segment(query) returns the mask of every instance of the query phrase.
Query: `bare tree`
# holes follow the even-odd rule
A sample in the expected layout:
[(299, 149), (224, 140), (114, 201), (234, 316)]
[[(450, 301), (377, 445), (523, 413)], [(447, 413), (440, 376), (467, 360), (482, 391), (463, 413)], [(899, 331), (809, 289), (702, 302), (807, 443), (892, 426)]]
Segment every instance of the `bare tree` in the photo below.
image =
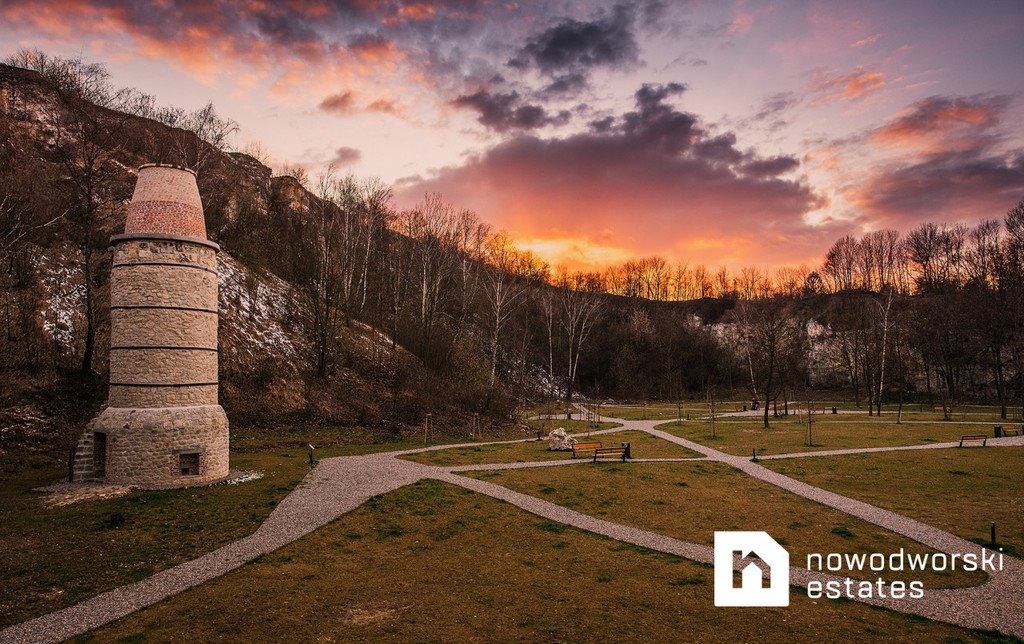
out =
[(417, 242), (413, 247), (412, 269), (418, 301), (417, 314), (420, 357), (429, 361), (433, 360), (431, 347), (444, 306), (452, 294), (451, 284), (458, 259), (455, 251), (455, 214), (453, 208), (437, 194), (428, 194), (421, 203), (414, 208), (400, 213), (398, 224), (404, 234)]
[(571, 403), (581, 354), (600, 313), (602, 301), (600, 294), (602, 287), (600, 277), (593, 274), (579, 273), (571, 274), (563, 273), (557, 281), (561, 296), (561, 319), (567, 347), (566, 400)]
[(794, 314), (792, 304), (783, 300), (770, 300), (757, 303), (742, 300), (734, 310), (744, 339), (748, 346), (752, 374), (756, 374), (755, 379), (760, 382), (764, 394), (763, 427), (769, 429), (769, 406), (778, 399), (784, 388), (784, 376), (786, 371), (797, 358), (803, 335)]
[(486, 246), (485, 290), (489, 306), (490, 320), (489, 326), (491, 367), (490, 372), (490, 385), (494, 385), (497, 378), (499, 353), (501, 348), (502, 335), (509, 320), (519, 307), (527, 290), (525, 279), (530, 277), (531, 258), (517, 250), (508, 236), (500, 233), (488, 239)]
[(48, 56), (38, 50), (21, 50), (5, 62), (39, 72), (54, 88), (58, 100), (45, 106), (45, 117), (54, 128), (54, 154), (64, 173), (61, 190), (66, 199), (64, 220), (72, 227), (72, 237), (80, 252), (85, 308), (85, 335), (80, 373), (91, 375), (96, 340), (97, 318), (96, 293), (98, 277), (96, 269), (97, 255), (106, 248), (105, 224), (126, 199), (128, 188), (122, 181), (121, 167), (116, 159), (123, 146), (123, 130), (130, 116), (119, 110), (132, 95), (129, 91), (112, 89), (106, 67), (97, 63), (89, 63), (80, 58)]
[(884, 389), (885, 377), (886, 355), (890, 323), (890, 316), (894, 295), (894, 290), (890, 287), (886, 289), (886, 295), (884, 304), (879, 300), (874, 300), (877, 305), (882, 328), (881, 348), (879, 362), (879, 381), (876, 399), (877, 405), (877, 414), (880, 418), (882, 414), (882, 397)]
[(309, 321), (307, 325), (316, 376), (324, 378), (332, 367), (332, 351), (339, 318), (342, 314), (342, 213), (332, 199), (336, 194), (338, 180), (334, 166), (329, 166), (318, 178), (316, 194), (308, 201), (308, 215), (298, 223), (298, 230), (290, 239), (293, 245), (290, 255), (293, 263), (292, 271), (309, 304)]

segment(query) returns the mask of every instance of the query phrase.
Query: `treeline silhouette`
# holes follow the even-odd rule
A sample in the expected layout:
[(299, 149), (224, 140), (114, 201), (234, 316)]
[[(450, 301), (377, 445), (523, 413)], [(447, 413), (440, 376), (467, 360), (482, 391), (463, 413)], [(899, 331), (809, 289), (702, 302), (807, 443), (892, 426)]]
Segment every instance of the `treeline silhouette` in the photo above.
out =
[[(122, 222), (133, 179), (129, 168), (150, 160), (197, 168), (210, 235), (249, 270), (247, 279), (282, 278), (297, 295), (282, 325), (297, 338), (293, 356), (240, 358), (221, 350), (229, 411), (283, 423), (271, 410), (292, 409), (288, 423), (309, 420), (398, 427), (421, 424), (428, 413), (455, 429), (473, 412), (500, 426), (514, 420), (523, 401), (549, 398), (682, 399), (730, 396), (757, 398), (767, 408), (812, 396), (816, 390), (838, 390), (877, 413), (885, 401), (929, 399), (947, 410), (961, 400), (993, 400), (1009, 415), (1015, 398), (1024, 406), (1024, 202), (1001, 218), (973, 226), (924, 224), (906, 234), (885, 230), (837, 240), (819, 267), (726, 270), (676, 264), (652, 256), (597, 272), (576, 272), (550, 266), (471, 213), (430, 194), (412, 208), (395, 208), (389, 187), (377, 180), (343, 176), (331, 167), (313, 179), (297, 168), (276, 177), (255, 154), (226, 151), (235, 124), (209, 105), (194, 112), (163, 108), (138, 91), (112, 88), (104, 66), (23, 50), (0, 69), (5, 91), (0, 129), (0, 207), (5, 222), (0, 235), (6, 340), (3, 369), (13, 373), (76, 368), (84, 382), (101, 382), (105, 371), (107, 240)], [(40, 280), (53, 279), (38, 257), (55, 254), (61, 248), (63, 277), (81, 288), (64, 335), (41, 322)]]

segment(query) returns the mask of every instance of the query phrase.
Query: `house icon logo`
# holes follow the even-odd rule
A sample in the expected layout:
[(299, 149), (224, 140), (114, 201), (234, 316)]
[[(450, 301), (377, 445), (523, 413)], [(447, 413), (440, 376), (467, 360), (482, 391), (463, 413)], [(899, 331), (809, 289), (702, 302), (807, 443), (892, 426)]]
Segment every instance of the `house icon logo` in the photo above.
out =
[[(729, 607), (776, 607), (789, 605), (789, 553), (764, 531), (716, 531), (714, 539), (714, 598), (716, 606)], [(738, 583), (734, 578), (734, 569), (740, 572)]]

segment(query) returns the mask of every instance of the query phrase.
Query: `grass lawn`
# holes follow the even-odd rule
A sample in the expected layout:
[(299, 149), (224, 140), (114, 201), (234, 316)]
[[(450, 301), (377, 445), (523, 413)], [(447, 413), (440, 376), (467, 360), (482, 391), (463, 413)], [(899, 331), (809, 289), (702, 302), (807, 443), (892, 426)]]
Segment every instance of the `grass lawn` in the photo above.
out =
[[(0, 543), (4, 544), (0, 567), (0, 626), (9, 625), (58, 609), (102, 592), (143, 578), (172, 565), (186, 561), (253, 532), (278, 503), (309, 472), (305, 450), (280, 450), (271, 452), (231, 454), (231, 469), (262, 471), (265, 478), (235, 486), (215, 486), (171, 491), (135, 491), (116, 499), (84, 502), (64, 507), (45, 508), (42, 495), (29, 490), (59, 480), (66, 472), (54, 459), (41, 454), (23, 455), (5, 454), (0, 483)], [(316, 451), (319, 457), (408, 448), (409, 442), (385, 445), (346, 446)], [(109, 517), (116, 513), (123, 515), (126, 523), (115, 529), (109, 528)]]
[(823, 488), (895, 511), (948, 531), (970, 540), (987, 544), (990, 536), (990, 521), (996, 521), (999, 541), (1011, 555), (1024, 556), (1024, 478), (1024, 447), (989, 447), (981, 449), (952, 449), (866, 454), (764, 461), (764, 465), (774, 470)]
[[(674, 420), (679, 417), (675, 402), (657, 402), (646, 405), (601, 405), (600, 412), (604, 417), (628, 420)], [(1002, 423), (1021, 423), (1021, 408), (1017, 406), (1008, 408), (1008, 420), (1000, 422), (998, 406), (961, 405), (953, 407), (951, 421)], [(934, 411), (933, 405), (921, 404), (905, 404), (903, 408), (903, 420), (926, 421), (943, 421), (943, 413)], [(709, 415), (709, 405), (703, 401), (683, 401), (682, 411), (684, 419), (699, 420)], [(813, 401), (812, 405), (817, 410), (824, 408), (830, 410), (833, 405), (842, 411), (862, 412), (865, 419), (869, 419), (866, 402), (859, 406), (851, 402)], [(745, 403), (749, 407), (749, 401), (720, 401), (716, 403), (716, 413), (723, 414), (741, 411)], [(883, 404), (883, 419), (894, 423), (897, 414), (898, 404)], [(806, 408), (806, 402), (791, 401), (790, 412)], [(736, 420), (727, 416), (720, 421)], [(780, 414), (784, 407), (780, 404)]]
[[(627, 420), (673, 420), (678, 418), (678, 410), (675, 403), (653, 403), (645, 406), (641, 405), (625, 405), (621, 406), (601, 405), (600, 412), (602, 416)], [(699, 418), (708, 414), (708, 407), (706, 403), (697, 403), (693, 401), (685, 401), (682, 407), (683, 418)], [(742, 403), (734, 402), (718, 403), (716, 406), (719, 413), (738, 411), (742, 410)]]
[[(567, 459), (572, 457), (571, 452), (549, 451), (547, 440), (498, 445), (481, 445), (419, 453), (401, 457), (408, 460), (429, 465), (448, 466), (474, 464), (509, 463)], [(639, 431), (625, 431), (593, 436), (593, 440), (601, 442), (606, 446), (617, 446), (622, 442), (631, 442), (631, 454), (637, 458), (688, 458), (700, 455), (683, 447)]]
[(549, 415), (564, 414), (571, 411), (575, 414), (577, 410), (575, 406), (563, 401), (554, 401), (556, 402), (539, 403), (528, 407), (522, 410), (523, 414), (528, 418), (533, 416), (542, 415)]
[[(765, 530), (790, 551), (792, 566), (804, 566), (807, 553), (854, 552), (896, 552), (901, 546), (909, 552), (928, 552), (928, 548), (909, 539), (758, 480), (724, 464), (712, 462), (694, 462), (560, 467), (494, 472), (475, 472), (470, 475), (604, 519), (650, 530), (687, 541), (712, 545), (715, 530)], [(908, 577), (922, 580), (929, 587), (976, 585), (986, 578), (980, 573), (931, 573)], [(850, 575), (875, 579), (877, 574), (866, 572)]]
[(613, 422), (595, 422), (576, 419), (572, 420), (558, 419), (551, 419), (547, 420), (533, 420), (527, 421), (527, 425), (536, 431), (540, 431), (544, 439), (549, 433), (557, 428), (561, 428), (571, 434), (584, 433), (603, 429), (607, 429), (621, 426), (621, 423)]
[(825, 416), (815, 420), (812, 426), (813, 447), (806, 446), (806, 421), (789, 419), (772, 422), (772, 429), (764, 430), (757, 419), (745, 419), (741, 422), (717, 422), (714, 437), (709, 422), (666, 423), (657, 427), (678, 436), (697, 442), (730, 454), (750, 455), (755, 448), (758, 454), (776, 454), (808, 451), (874, 447), (914, 445), (958, 440), (964, 434), (991, 433), (991, 427), (986, 433), (979, 425), (965, 425), (949, 422), (897, 424), (893, 421), (843, 418)]
[(713, 607), (711, 569), (679, 558), (643, 550), (535, 517), (501, 502), (437, 482), (421, 482), (377, 498), (319, 530), (224, 577), (206, 583), (80, 639), (87, 641), (207, 641), (228, 638), (238, 641), (440, 641), (734, 641), (814, 639), (821, 641), (990, 641), (987, 635), (850, 602), (812, 601), (795, 591), (789, 608), (729, 609)]

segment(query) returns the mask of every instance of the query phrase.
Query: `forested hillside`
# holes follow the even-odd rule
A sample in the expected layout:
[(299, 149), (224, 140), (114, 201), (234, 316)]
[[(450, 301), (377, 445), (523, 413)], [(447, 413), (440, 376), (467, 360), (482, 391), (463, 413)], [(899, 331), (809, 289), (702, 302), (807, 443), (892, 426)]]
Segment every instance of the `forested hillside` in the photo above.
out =
[(311, 423), (394, 433), (420, 426), (430, 413), (439, 431), (462, 432), (469, 415), (479, 413), (491, 429), (514, 427), (522, 402), (578, 395), (631, 400), (703, 398), (726, 395), (772, 401), (842, 396), (877, 407), (881, 400), (926, 400), (946, 406), (969, 399), (1024, 406), (1024, 206), (1008, 202), (1009, 211), (975, 227), (925, 224), (905, 235), (889, 230), (837, 241), (821, 267), (730, 271), (670, 264), (654, 256), (596, 273), (573, 273), (547, 265), (468, 212), (432, 194), (411, 209), (396, 209), (388, 185), (328, 171), (313, 178), (295, 168), (278, 176), (255, 156), (228, 150), (235, 124), (211, 105), (192, 112), (160, 106), (139, 91), (112, 87), (104, 66), (23, 51), (0, 68), (0, 293), (3, 299), (3, 438), (46, 440), (75, 433), (104, 400), (108, 337), (109, 237), (121, 229), (138, 165), (155, 161), (196, 169), (210, 236), (221, 245), (221, 398), (235, 427), (285, 427)]

